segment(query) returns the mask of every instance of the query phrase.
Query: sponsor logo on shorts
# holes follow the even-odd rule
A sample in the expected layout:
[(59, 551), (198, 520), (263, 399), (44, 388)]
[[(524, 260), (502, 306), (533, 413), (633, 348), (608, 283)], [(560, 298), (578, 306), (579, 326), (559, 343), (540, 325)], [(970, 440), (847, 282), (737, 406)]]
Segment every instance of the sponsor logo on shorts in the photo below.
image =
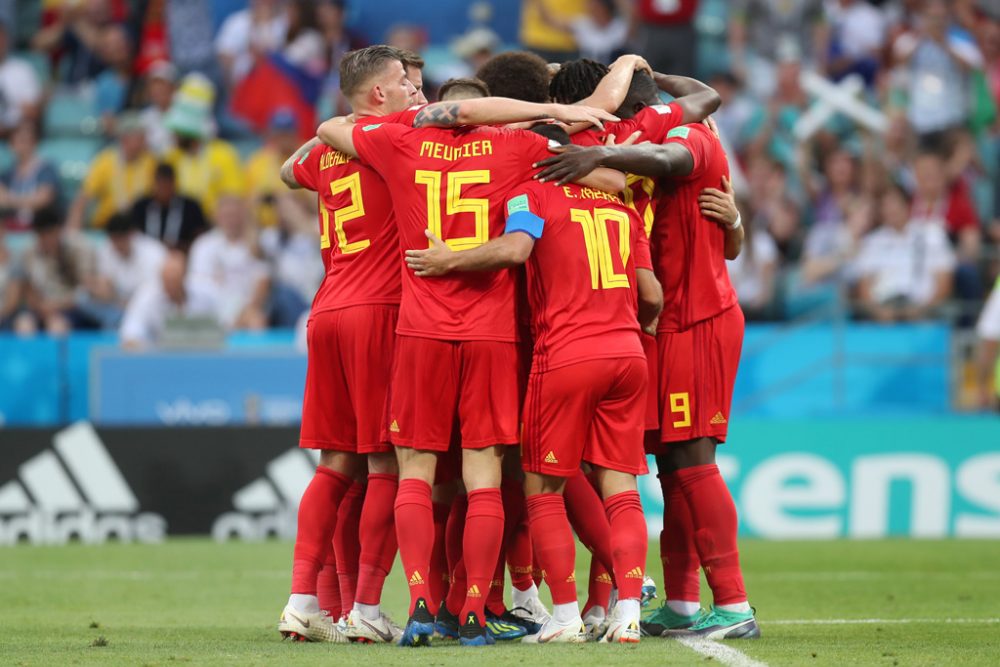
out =
[(710, 420), (710, 424), (715, 425), (719, 425), (728, 423), (725, 417), (719, 410)]
[(544, 459), (544, 463), (554, 464), (558, 464), (559, 462), (553, 451), (550, 450), (546, 455)]
[(400, 429), (398, 424), (396, 420), (393, 420), (390, 425), (389, 430), (391, 432), (395, 433), (399, 433)]
[(410, 586), (420, 585), (426, 583), (419, 571), (414, 571), (410, 578), (408, 582)]
[(643, 579), (644, 575), (643, 569), (637, 566), (626, 573), (625, 578), (632, 578)]

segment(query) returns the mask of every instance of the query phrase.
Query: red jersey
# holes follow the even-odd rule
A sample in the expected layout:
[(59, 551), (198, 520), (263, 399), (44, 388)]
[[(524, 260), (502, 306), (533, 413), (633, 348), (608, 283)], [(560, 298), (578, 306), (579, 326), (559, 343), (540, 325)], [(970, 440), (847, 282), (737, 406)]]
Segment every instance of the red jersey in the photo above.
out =
[(737, 298), (729, 279), (725, 258), (725, 232), (717, 223), (702, 216), (698, 202), (699, 192), (708, 187), (722, 189), (722, 176), (729, 176), (728, 160), (719, 139), (703, 124), (690, 124), (671, 130), (663, 144), (678, 143), (688, 149), (693, 157), (694, 168), (687, 177), (660, 182), (662, 193), (650, 242), (655, 262), (655, 271), (664, 291), (664, 308), (659, 320), (658, 332), (679, 332), (721, 313), (738, 303)]
[(514, 189), (507, 202), (508, 232), (523, 231), (537, 239), (527, 265), (528, 295), (532, 313), (532, 328), (535, 339), (533, 372), (542, 372), (577, 362), (601, 358), (644, 357), (637, 314), (636, 268), (652, 269), (648, 241), (642, 231), (640, 219), (616, 195), (573, 184), (560, 187), (553, 184), (528, 181)]
[[(384, 178), (391, 195), (402, 250), (428, 248), (425, 230), (430, 230), (455, 250), (474, 248), (503, 233), (503, 202), (513, 187), (527, 179), (533, 171), (532, 164), (550, 155), (546, 138), (530, 132), (487, 128), (450, 130), (431, 128), (410, 128), (396, 124), (377, 123), (356, 126), (353, 139), (358, 154)], [(403, 293), (397, 333), (443, 340), (477, 340), (516, 341), (514, 280), (510, 271), (453, 274), (432, 278), (420, 278), (403, 266)]]
[[(583, 146), (593, 146), (604, 145), (609, 134), (614, 134), (616, 143), (625, 142), (635, 131), (641, 131), (638, 142), (663, 143), (669, 132), (681, 123), (684, 113), (676, 103), (644, 108), (632, 118), (615, 123), (605, 124), (605, 131), (589, 130), (581, 131), (571, 136), (572, 143)], [(641, 217), (646, 236), (651, 235), (658, 199), (655, 179), (627, 173), (627, 189), (623, 192), (624, 203), (632, 208)]]

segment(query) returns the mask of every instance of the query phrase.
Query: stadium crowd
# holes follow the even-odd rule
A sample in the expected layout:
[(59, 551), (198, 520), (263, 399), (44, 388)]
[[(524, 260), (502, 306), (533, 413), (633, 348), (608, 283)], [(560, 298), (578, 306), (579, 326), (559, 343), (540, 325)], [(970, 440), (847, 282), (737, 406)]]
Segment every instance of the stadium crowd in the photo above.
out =
[[(337, 80), (337, 62), (350, 49), (377, 39), (419, 53), (431, 48), (420, 25), (394, 25), (386, 35), (358, 35), (347, 27), (351, 3), (343, 0), (250, 0), (245, 6), (201, 0), (137, 3), (121, 0), (51, 1), (32, 11), (23, 3), (0, 4), (0, 131), (8, 145), (0, 151), (0, 215), (7, 238), (0, 245), (0, 328), (21, 333), (119, 327), (129, 345), (151, 343), (168, 313), (206, 314), (225, 328), (291, 327), (303, 316), (322, 275), (312, 199), (282, 188), (277, 168), (319, 120), (345, 108)], [(970, 327), (993, 284), (1000, 235), (1000, 120), (1000, 9), (978, 0), (816, 0), (658, 3), (648, 0), (523, 0), (520, 42), (553, 63), (581, 56), (607, 63), (627, 49), (645, 56), (655, 70), (700, 76), (720, 92), (724, 103), (715, 118), (727, 146), (749, 238), (746, 251), (729, 268), (749, 319), (784, 320), (826, 306), (847, 304), (853, 316), (887, 322), (947, 317)], [(488, 27), (476, 24), (450, 46), (450, 57), (424, 71), (428, 98), (447, 77), (470, 75), (504, 45)], [(301, 97), (261, 94), (269, 67), (300, 85)], [(219, 6), (238, 7), (212, 29)], [(803, 72), (822, 75), (815, 86)]]

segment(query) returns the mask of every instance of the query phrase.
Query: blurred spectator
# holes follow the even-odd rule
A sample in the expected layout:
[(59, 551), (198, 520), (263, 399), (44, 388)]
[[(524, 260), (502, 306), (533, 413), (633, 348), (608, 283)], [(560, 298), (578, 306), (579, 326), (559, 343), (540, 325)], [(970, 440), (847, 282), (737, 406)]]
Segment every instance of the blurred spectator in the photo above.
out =
[(857, 263), (860, 306), (866, 315), (878, 321), (885, 322), (926, 319), (933, 316), (951, 293), (955, 260), (946, 235), (941, 226), (911, 218), (909, 197), (903, 188), (894, 185), (882, 195), (878, 208), (881, 225), (863, 240)]
[(22, 261), (26, 287), (27, 314), (34, 326), (54, 335), (62, 335), (74, 329), (94, 329), (100, 324), (78, 306), (78, 299), (94, 275), (94, 252), (81, 235), (66, 232), (58, 211), (51, 207), (38, 210), (32, 230), (36, 242), (25, 251)]
[(169, 38), (169, 51), (170, 59), (182, 74), (198, 71), (210, 76), (218, 74), (218, 62), (216, 58), (211, 4), (211, 0), (169, 0), (166, 4), (166, 31)]
[(976, 330), (979, 342), (978, 382), (980, 407), (987, 409), (996, 409), (1000, 395), (1000, 348), (1000, 279), (998, 279), (985, 305), (979, 318)]
[(191, 285), (191, 281), (186, 280), (187, 266), (186, 256), (179, 252), (169, 252), (164, 259), (158, 277), (141, 285), (129, 301), (125, 310), (120, 329), (120, 337), (123, 346), (134, 350), (154, 346), (163, 334), (169, 318), (217, 318), (216, 303), (208, 292)]
[(102, 28), (113, 17), (109, 0), (81, 0), (77, 2), (62, 3), (55, 11), (54, 21), (37, 32), (32, 40), (32, 48), (47, 53), (53, 60), (56, 78), (66, 83), (75, 84), (93, 80), (105, 67), (99, 55)]
[(0, 21), (0, 137), (7, 137), (16, 126), (23, 121), (35, 121), (38, 117), (41, 105), (42, 87), (34, 68), (27, 62), (21, 59), (9, 57), (9, 37), (7, 25)]
[(287, 7), (287, 31), (281, 53), (287, 61), (302, 68), (306, 71), (315, 74), (320, 74), (323, 70), (325, 62), (324, 54), (325, 46), (322, 35), (316, 28), (318, 23), (316, 6), (314, 0), (290, 0)]
[(33, 123), (24, 122), (19, 125), (11, 136), (10, 143), (15, 162), (12, 168), (0, 178), (0, 212), (8, 227), (26, 229), (32, 225), (36, 212), (44, 208), (52, 206), (59, 200), (59, 178), (55, 167), (37, 155), (37, 131)]
[(67, 219), (67, 227), (78, 230), (84, 226), (88, 207), (94, 203), (93, 215), (89, 217), (89, 226), (101, 228), (113, 214), (130, 211), (135, 202), (150, 192), (156, 160), (146, 147), (145, 129), (137, 115), (133, 113), (125, 113), (117, 122), (118, 143), (100, 152), (93, 161), (80, 190), (72, 204)]
[(255, 222), (263, 228), (276, 226), (278, 217), (276, 207), (276, 197), (289, 192), (280, 179), (280, 167), (284, 162), (300, 145), (295, 114), (291, 109), (280, 108), (272, 115), (264, 145), (250, 158), (246, 169), (247, 173), (248, 191), (253, 209)]
[(215, 39), (215, 47), (227, 84), (231, 86), (240, 80), (250, 71), (255, 56), (279, 51), (284, 46), (288, 27), (288, 18), (280, 0), (250, 0), (249, 7), (231, 14), (222, 24)]
[(320, 0), (317, 7), (318, 26), (324, 40), (326, 69), (328, 73), (324, 86), (324, 98), (332, 110), (341, 108), (339, 90), (339, 65), (342, 58), (347, 52), (367, 45), (366, 41), (359, 35), (352, 32), (345, 24), (345, 13), (344, 0)]
[[(792, 201), (785, 169), (778, 161), (766, 155), (750, 155), (747, 172), (750, 195), (750, 200), (753, 204), (753, 215), (752, 223), (758, 228), (766, 228), (777, 245), (780, 253), (787, 260), (798, 260), (802, 230), (800, 213)], [(783, 209), (791, 212), (786, 215), (781, 215)]]
[(865, 0), (839, 0), (830, 4), (832, 30), (828, 68), (828, 72), (836, 81), (852, 73), (860, 74), (869, 87), (873, 84), (881, 62), (882, 50), (885, 45), (885, 25), (882, 13)]
[(674, 0), (670, 2), (659, 0), (638, 0), (635, 21), (635, 48), (650, 64), (654, 71), (686, 76), (693, 76), (696, 71), (696, 56), (698, 49), (695, 19), (701, 0)]
[[(553, 27), (543, 19), (537, 0), (523, 0), (520, 24), (520, 43), (527, 49), (537, 54), (549, 63), (559, 63), (574, 59), (578, 56), (577, 47), (572, 34)], [(541, 0), (545, 5), (548, 14), (558, 22), (571, 22), (586, 15), (589, 0)]]
[(969, 117), (971, 96), (970, 73), (982, 67), (982, 57), (970, 35), (958, 29), (952, 29), (948, 4), (943, 0), (927, 0), (920, 15), (920, 25), (916, 30), (900, 36), (893, 46), (894, 59), (906, 75), (907, 116), (913, 129), (920, 135), (950, 130), (964, 124)]
[(397, 24), (390, 27), (386, 35), (385, 43), (390, 46), (406, 51), (414, 53), (420, 53), (427, 47), (427, 38), (425, 29), (419, 26), (408, 24)]
[(759, 105), (746, 130), (752, 137), (747, 150), (755, 154), (765, 152), (778, 160), (786, 168), (791, 169), (794, 165), (795, 150), (799, 142), (794, 133), (795, 125), (808, 108), (810, 99), (800, 84), (802, 65), (798, 48), (789, 42), (778, 51), (778, 59), (773, 68), (774, 81), (773, 92), (767, 100), (766, 106)]
[(269, 288), (267, 265), (258, 258), (258, 250), (244, 201), (239, 197), (228, 195), (220, 198), (215, 228), (199, 236), (192, 245), (190, 253), (190, 281), (208, 292), (217, 304), (219, 321), (227, 328), (265, 329), (268, 322), (266, 311)]
[(441, 76), (451, 78), (463, 78), (471, 76), (491, 59), (501, 44), (501, 39), (494, 31), (484, 27), (478, 27), (467, 32), (452, 43), (451, 48), (454, 53), (461, 61), (447, 67), (442, 68), (440, 72)]
[(534, 6), (540, 20), (553, 30), (569, 34), (572, 38), (579, 56), (603, 63), (609, 64), (622, 53), (628, 34), (628, 23), (619, 14), (614, 0), (589, 0), (584, 14), (566, 20), (550, 12), (546, 0), (529, 0)]
[(768, 320), (776, 318), (776, 283), (779, 257), (777, 247), (765, 228), (757, 229), (748, 224), (745, 229), (746, 234), (741, 254), (735, 259), (727, 262), (730, 279), (737, 294), (741, 308), (749, 320)]
[(88, 298), (80, 304), (81, 309), (99, 323), (102, 329), (116, 329), (120, 322), (125, 305), (140, 286), (158, 275), (167, 251), (163, 245), (156, 240), (136, 230), (128, 216), (117, 213), (108, 220), (106, 228), (108, 242), (99, 246), (97, 250), (97, 265), (96, 274), (88, 286)]
[[(320, 255), (316, 252), (317, 240), (314, 218), (299, 215), (290, 199), (292, 193), (284, 193), (278, 201), (278, 225), (262, 230), (259, 240), (262, 252), (270, 267), (271, 282), (270, 305), (270, 322), (275, 326), (286, 328), (294, 327), (300, 316), (307, 311), (324, 275), (324, 267)], [(291, 206), (292, 211), (285, 212)]]
[(795, 50), (809, 64), (822, 66), (827, 54), (829, 31), (822, 0), (735, 0), (731, 5), (731, 22), (729, 28), (729, 42), (731, 66), (753, 93), (761, 99), (766, 99), (775, 88), (774, 63), (778, 58), (781, 49)]
[(177, 71), (172, 63), (165, 61), (159, 61), (151, 65), (145, 77), (144, 105), (139, 115), (145, 128), (148, 147), (157, 156), (163, 156), (173, 145), (173, 136), (166, 124), (166, 118), (174, 93)]
[(132, 47), (129, 36), (124, 26), (117, 24), (110, 24), (102, 29), (97, 49), (105, 68), (95, 79), (95, 111), (99, 118), (104, 134), (110, 136), (114, 134), (115, 116), (127, 106), (128, 96), (132, 83)]
[(178, 193), (174, 169), (169, 164), (161, 163), (156, 168), (153, 181), (152, 194), (137, 201), (130, 212), (133, 225), (147, 235), (158, 240), (169, 248), (187, 251), (194, 240), (207, 226), (201, 207), (196, 201)]
[[(757, 113), (758, 108), (754, 101), (742, 92), (739, 82), (731, 72), (721, 72), (710, 78), (709, 83), (719, 94), (722, 102), (719, 108), (712, 116), (718, 127), (720, 133), (737, 153), (742, 154), (747, 142), (752, 138), (748, 130)], [(670, 70), (655, 70), (661, 72)]]
[(232, 145), (222, 140), (213, 138), (214, 124), (211, 109), (214, 98), (214, 88), (209, 80), (197, 73), (186, 76), (175, 96), (166, 117), (166, 124), (175, 136), (175, 147), (167, 153), (164, 159), (174, 167), (180, 192), (197, 200), (208, 219), (214, 219), (216, 203), (220, 196), (230, 194), (242, 194), (244, 190), (243, 174), (238, 153)]
[(6, 244), (4, 227), (0, 226), (0, 331), (5, 331), (12, 328), (15, 317), (21, 305), (22, 297), (22, 282), (18, 268), (15, 263), (15, 259)]

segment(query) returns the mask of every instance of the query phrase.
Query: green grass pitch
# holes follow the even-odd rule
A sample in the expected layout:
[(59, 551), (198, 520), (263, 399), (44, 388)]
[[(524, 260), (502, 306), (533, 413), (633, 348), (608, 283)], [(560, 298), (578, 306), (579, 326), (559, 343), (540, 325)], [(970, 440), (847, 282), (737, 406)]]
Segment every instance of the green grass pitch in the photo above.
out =
[[(527, 666), (721, 664), (744, 665), (1000, 665), (1000, 541), (743, 542), (742, 547), (748, 590), (765, 636), (759, 641), (726, 643), (741, 652), (710, 659), (673, 640), (647, 639), (637, 646), (593, 645), (536, 647), (514, 644), (463, 650), (453, 642), (441, 642), (423, 650), (386, 646), (300, 644), (281, 641), (274, 627), (287, 595), (291, 549), (290, 543), (217, 544), (204, 540), (172, 540), (161, 546), (118, 545), (51, 548), (21, 547), (0, 550), (0, 665), (126, 664), (131, 665), (340, 665), (353, 663), (415, 665), (476, 664), (483, 667), (521, 663)], [(399, 621), (403, 619), (405, 587), (396, 566), (386, 591), (387, 610)], [(660, 579), (655, 543), (650, 551), (649, 570)]]

